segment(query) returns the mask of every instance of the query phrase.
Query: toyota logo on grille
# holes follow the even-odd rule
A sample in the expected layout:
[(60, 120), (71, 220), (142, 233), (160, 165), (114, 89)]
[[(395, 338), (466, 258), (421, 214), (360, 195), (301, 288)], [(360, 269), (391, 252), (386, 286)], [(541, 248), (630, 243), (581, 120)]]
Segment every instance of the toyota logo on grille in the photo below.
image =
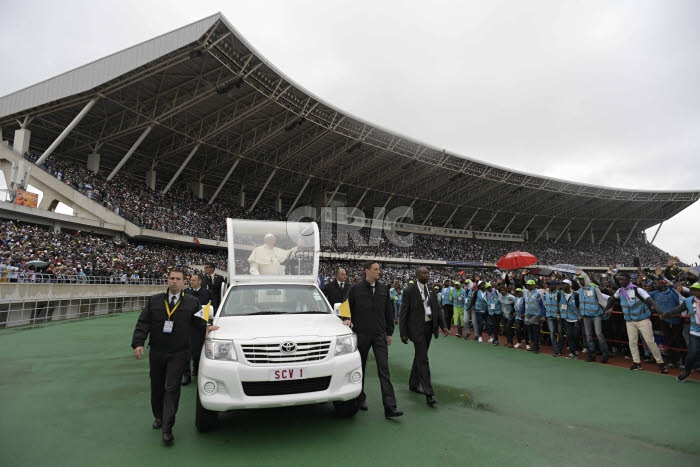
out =
[(295, 351), (297, 347), (295, 343), (293, 342), (285, 342), (281, 344), (280, 348), (281, 352), (287, 353), (291, 353)]

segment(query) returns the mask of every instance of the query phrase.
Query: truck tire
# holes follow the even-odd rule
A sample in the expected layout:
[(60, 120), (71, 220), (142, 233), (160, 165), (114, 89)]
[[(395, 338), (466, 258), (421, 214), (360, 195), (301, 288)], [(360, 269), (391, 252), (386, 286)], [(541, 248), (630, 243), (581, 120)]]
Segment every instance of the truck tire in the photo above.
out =
[(348, 401), (335, 401), (333, 402), (335, 413), (337, 417), (345, 418), (349, 418), (354, 416), (358, 412), (359, 408), (359, 404), (357, 399), (352, 399)]
[(199, 397), (199, 393), (197, 393), (196, 402), (196, 406), (195, 423), (196, 427), (199, 432), (207, 432), (212, 430), (216, 426), (218, 414), (217, 412), (206, 409), (201, 405), (201, 402)]

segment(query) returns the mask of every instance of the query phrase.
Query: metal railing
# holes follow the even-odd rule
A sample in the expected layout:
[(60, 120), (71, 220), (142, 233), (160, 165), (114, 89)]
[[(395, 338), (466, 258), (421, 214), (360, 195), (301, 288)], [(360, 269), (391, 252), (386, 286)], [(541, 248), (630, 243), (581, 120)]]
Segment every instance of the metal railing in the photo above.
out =
[(29, 328), (45, 326), (54, 323), (71, 320), (93, 318), (103, 316), (112, 316), (126, 312), (139, 311), (143, 308), (151, 295), (118, 297), (112, 296), (54, 300), (40, 299), (28, 301), (4, 303), (0, 303), (0, 328), (7, 328), (20, 326)]
[(76, 284), (99, 285), (130, 285), (140, 286), (167, 285), (167, 279), (143, 278), (129, 278), (123, 279), (119, 276), (102, 276), (86, 275), (64, 274), (28, 273), (3, 274), (4, 277), (0, 278), (0, 282), (30, 284)]

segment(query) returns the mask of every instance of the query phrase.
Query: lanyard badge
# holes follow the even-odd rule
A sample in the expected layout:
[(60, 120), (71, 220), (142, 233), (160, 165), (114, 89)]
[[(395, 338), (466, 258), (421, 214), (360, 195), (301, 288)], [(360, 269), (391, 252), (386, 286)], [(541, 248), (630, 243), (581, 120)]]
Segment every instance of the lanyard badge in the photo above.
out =
[(168, 318), (164, 323), (163, 333), (169, 334), (173, 332), (174, 322), (170, 319), (172, 315), (176, 310), (179, 306), (181, 302), (179, 299), (171, 311), (168, 301), (164, 300), (166, 311)]

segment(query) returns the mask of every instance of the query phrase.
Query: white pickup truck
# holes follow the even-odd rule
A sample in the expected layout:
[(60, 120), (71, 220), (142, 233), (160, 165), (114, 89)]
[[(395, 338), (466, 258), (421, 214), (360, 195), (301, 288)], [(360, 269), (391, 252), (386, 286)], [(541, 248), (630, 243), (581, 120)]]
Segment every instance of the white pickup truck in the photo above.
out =
[(362, 372), (356, 337), (351, 329), (341, 323), (317, 284), (320, 243), (318, 227), (315, 223), (270, 222), (227, 219), (229, 284), (213, 322), (219, 329), (210, 333), (205, 342), (199, 368), (195, 423), (199, 431), (208, 431), (215, 426), (218, 412), (241, 409), (265, 408), (332, 402), (337, 416), (353, 416), (358, 410), (356, 399), (361, 390)]

